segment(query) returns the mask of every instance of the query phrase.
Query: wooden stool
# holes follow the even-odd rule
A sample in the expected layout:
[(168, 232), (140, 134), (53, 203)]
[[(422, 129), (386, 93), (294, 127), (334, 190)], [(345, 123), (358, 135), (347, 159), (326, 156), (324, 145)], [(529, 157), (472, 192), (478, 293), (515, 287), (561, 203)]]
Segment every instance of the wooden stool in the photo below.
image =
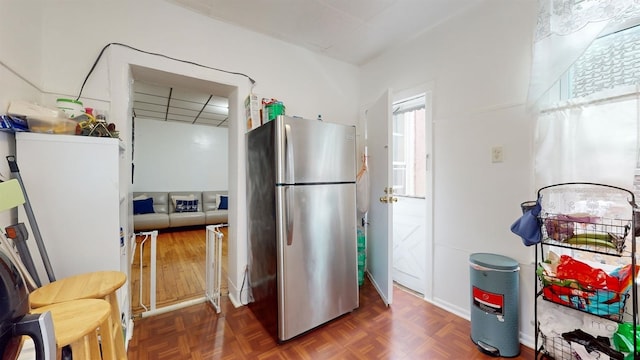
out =
[(31, 308), (37, 308), (63, 302), (80, 299), (104, 299), (110, 304), (111, 314), (111, 337), (115, 340), (116, 359), (121, 360), (126, 360), (127, 356), (124, 344), (124, 339), (120, 317), (120, 312), (116, 294), (116, 290), (120, 288), (126, 281), (126, 276), (123, 272), (117, 271), (99, 271), (77, 275), (55, 281), (45, 285), (31, 292), (29, 299)]
[[(116, 360), (114, 341), (110, 333), (111, 323), (111, 309), (109, 303), (104, 300), (96, 299), (81, 299), (45, 306), (32, 310), (31, 313), (43, 313), (49, 311), (52, 317), (57, 348), (57, 359), (61, 359), (62, 350), (63, 346), (71, 345), (73, 359), (86, 359), (93, 360), (97, 359), (110, 360)], [(98, 339), (99, 333), (102, 345), (102, 351)]]

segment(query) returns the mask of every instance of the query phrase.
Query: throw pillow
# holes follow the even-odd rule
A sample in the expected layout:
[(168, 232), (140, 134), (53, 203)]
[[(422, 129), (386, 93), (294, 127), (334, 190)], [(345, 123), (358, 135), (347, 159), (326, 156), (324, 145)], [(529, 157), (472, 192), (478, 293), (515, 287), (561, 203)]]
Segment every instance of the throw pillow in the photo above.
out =
[(197, 212), (198, 208), (198, 200), (176, 200), (176, 212)]
[(146, 198), (148, 199), (134, 200), (133, 203), (133, 210), (134, 214), (141, 214), (154, 213), (153, 202), (153, 198)]
[(178, 199), (179, 200), (187, 200), (187, 201), (191, 200), (195, 200), (195, 196), (194, 194), (191, 194), (187, 195), (172, 195), (171, 198), (172, 203), (173, 201), (174, 208), (176, 208)]
[(222, 210), (223, 209), (228, 209), (228, 196), (224, 195), (220, 195), (220, 200), (218, 204), (218, 209)]

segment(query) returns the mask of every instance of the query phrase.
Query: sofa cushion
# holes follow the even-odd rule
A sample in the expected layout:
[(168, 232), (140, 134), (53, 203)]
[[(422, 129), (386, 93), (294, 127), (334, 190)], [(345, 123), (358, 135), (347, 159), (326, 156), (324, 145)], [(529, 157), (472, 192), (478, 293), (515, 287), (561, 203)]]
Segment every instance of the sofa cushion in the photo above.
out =
[(228, 210), (211, 210), (205, 212), (205, 224), (207, 225), (211, 225), (228, 223)]
[(202, 193), (203, 205), (202, 207), (205, 213), (205, 224), (210, 225), (228, 223), (228, 210), (224, 210), (218, 209), (219, 205), (219, 201), (216, 199), (219, 199), (221, 195), (226, 195), (229, 193), (226, 191), (219, 190), (217, 191), (205, 191)]
[(133, 217), (134, 223), (134, 231), (143, 231), (163, 229), (170, 227), (169, 219), (169, 215), (165, 213), (151, 213), (149, 214), (138, 214)]
[[(133, 198), (134, 201), (139, 200), (144, 200), (149, 198), (149, 196), (145, 193), (141, 193), (143, 194), (135, 195)], [(137, 194), (139, 193), (135, 193), (133, 194)]]
[(139, 214), (134, 214), (133, 219), (134, 227), (134, 231), (144, 231), (162, 229), (169, 227), (168, 202), (168, 192), (134, 192), (133, 195), (134, 199), (152, 199), (153, 203), (153, 213)]
[(178, 213), (177, 212), (169, 214), (169, 227), (179, 227), (188, 226), (205, 225), (205, 216), (204, 212), (188, 212)]
[(220, 196), (224, 195), (228, 195), (228, 191), (217, 190), (215, 191), (206, 191), (202, 192), (203, 206), (203, 211), (218, 210), (219, 205), (220, 201), (219, 200)]
[(217, 208), (216, 199), (216, 195), (219, 193), (216, 191), (204, 191), (202, 194), (202, 202), (203, 200), (202, 207), (203, 211), (208, 212), (206, 211), (216, 210)]
[(162, 213), (167, 214), (169, 210), (168, 201), (168, 192), (133, 192), (134, 199), (141, 198), (145, 196), (153, 199), (153, 203), (154, 213)]

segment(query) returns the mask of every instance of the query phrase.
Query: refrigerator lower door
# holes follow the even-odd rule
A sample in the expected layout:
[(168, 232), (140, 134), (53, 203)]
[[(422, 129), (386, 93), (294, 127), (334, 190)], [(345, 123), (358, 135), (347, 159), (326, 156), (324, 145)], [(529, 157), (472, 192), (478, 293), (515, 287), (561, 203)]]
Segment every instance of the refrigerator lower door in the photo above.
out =
[(280, 220), (277, 227), (278, 275), (278, 337), (282, 342), (305, 332), (358, 307), (355, 190), (355, 183), (342, 184), (313, 185), (301, 186), (280, 186), (276, 188), (277, 208)]

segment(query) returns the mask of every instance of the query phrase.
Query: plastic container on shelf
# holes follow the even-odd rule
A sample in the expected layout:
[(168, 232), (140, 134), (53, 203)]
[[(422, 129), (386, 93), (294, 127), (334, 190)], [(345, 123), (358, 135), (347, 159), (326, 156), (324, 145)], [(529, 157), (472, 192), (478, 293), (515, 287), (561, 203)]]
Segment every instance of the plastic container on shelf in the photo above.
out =
[(270, 121), (274, 120), (277, 116), (281, 115), (285, 115), (285, 107), (283, 103), (279, 101), (275, 101), (277, 102), (270, 103), (265, 106), (267, 113), (267, 120)]
[(63, 112), (67, 117), (71, 119), (79, 117), (85, 114), (85, 110), (82, 102), (78, 100), (71, 99), (65, 98), (58, 98), (56, 102), (57, 108)]
[(48, 118), (29, 117), (27, 120), (29, 127), (30, 132), (58, 134), (75, 134), (76, 130), (77, 122), (63, 117), (53, 118)]
[(52, 109), (25, 101), (17, 100), (10, 103), (8, 110), (8, 114), (24, 117), (28, 124), (30, 132), (57, 134), (75, 134), (77, 122), (73, 120), (68, 119), (62, 111), (57, 109)]

